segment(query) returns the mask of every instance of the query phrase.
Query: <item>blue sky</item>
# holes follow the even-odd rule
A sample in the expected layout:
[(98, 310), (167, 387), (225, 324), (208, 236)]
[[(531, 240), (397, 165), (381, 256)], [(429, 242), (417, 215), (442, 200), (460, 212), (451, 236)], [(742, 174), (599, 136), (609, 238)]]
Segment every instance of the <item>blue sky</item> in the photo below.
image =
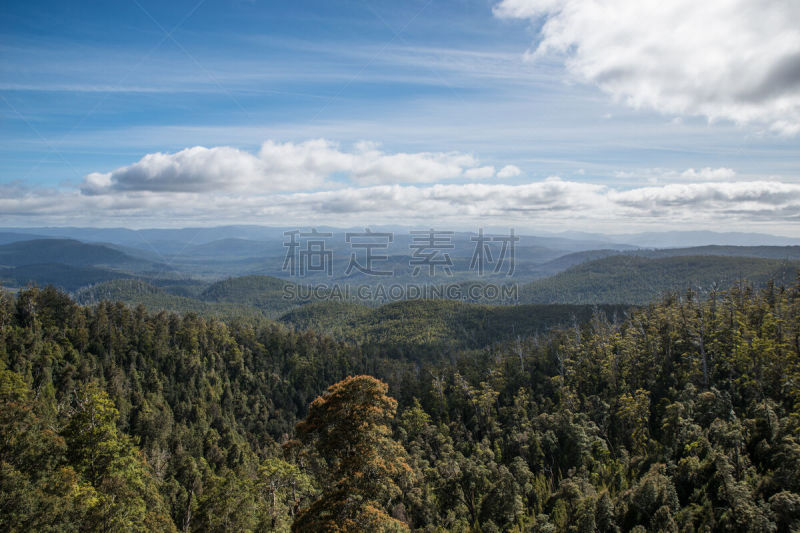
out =
[[(800, 215), (797, 66), (800, 45), (791, 23), (798, 10), (771, 1), (749, 2), (767, 22), (755, 26), (734, 1), (718, 0), (700, 14), (676, 0), (674, 14), (656, 6), (638, 13), (622, 0), (597, 0), (594, 12), (571, 0), (274, 2), (244, 1), (153, 2), (145, 0), (49, 2), (4, 3), (0, 20), (0, 151), (0, 224), (22, 226), (46, 224), (160, 226), (241, 222), (271, 224), (283, 222), (361, 224), (436, 219), (455, 226), (486, 222), (546, 229), (754, 229), (796, 235)], [(664, 37), (654, 56), (638, 33)], [(765, 81), (761, 86), (737, 86), (731, 75)], [(718, 42), (707, 40), (703, 27), (717, 28)], [(687, 34), (668, 33), (683, 25)], [(609, 14), (621, 33), (608, 26)]]

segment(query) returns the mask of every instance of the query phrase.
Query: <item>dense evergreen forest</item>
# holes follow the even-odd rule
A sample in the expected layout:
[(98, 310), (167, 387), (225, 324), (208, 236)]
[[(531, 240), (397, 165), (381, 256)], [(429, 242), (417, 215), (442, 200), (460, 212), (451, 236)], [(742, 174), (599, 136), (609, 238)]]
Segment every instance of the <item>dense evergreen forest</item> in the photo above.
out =
[[(550, 277), (532, 282), (520, 287), (519, 298), (521, 303), (617, 304), (621, 303), (645, 305), (667, 292), (690, 287), (706, 298), (712, 290), (728, 289), (744, 280), (757, 287), (764, 287), (771, 281), (777, 284), (790, 285), (798, 274), (798, 261), (781, 258), (743, 257), (720, 255), (726, 253), (747, 253), (743, 250), (712, 247), (717, 255), (687, 255), (671, 256), (666, 254), (681, 252), (677, 250), (658, 250), (646, 251), (650, 256), (638, 256), (633, 252), (582, 262)], [(789, 257), (798, 252), (793, 246), (780, 249)], [(776, 251), (765, 247), (756, 251), (765, 256)], [(559, 261), (567, 262), (570, 258), (565, 257)], [(697, 250), (708, 251), (706, 247)]]
[[(499, 341), (476, 348), (460, 342), (441, 343), (436, 351), (409, 343), (397, 350), (394, 337), (351, 342), (255, 317), (227, 320), (154, 312), (110, 302), (81, 307), (57, 289), (23, 289), (18, 294), (0, 293), (0, 529), (7, 531), (453, 531), (471, 532), (756, 531), (791, 532), (800, 529), (800, 285), (785, 289), (770, 284), (763, 290), (739, 285), (726, 292), (671, 294), (655, 304), (610, 315), (600, 308), (586, 320), (571, 320), (546, 332)], [(430, 315), (431, 327), (448, 331)]]

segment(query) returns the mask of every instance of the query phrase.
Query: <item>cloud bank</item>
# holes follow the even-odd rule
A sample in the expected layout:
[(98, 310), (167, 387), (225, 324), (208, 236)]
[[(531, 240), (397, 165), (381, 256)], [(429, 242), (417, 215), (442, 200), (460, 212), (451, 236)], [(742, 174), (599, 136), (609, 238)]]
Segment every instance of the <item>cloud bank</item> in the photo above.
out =
[(359, 185), (372, 185), (392, 183), (429, 183), (447, 180), (464, 179), (471, 180), (514, 177), (520, 174), (520, 169), (512, 165), (505, 166), (498, 172), (491, 166), (481, 166), (473, 155), (455, 152), (384, 153), (377, 143), (359, 142), (349, 151), (343, 150), (335, 143), (321, 138), (299, 143), (266, 141), (257, 154), (225, 146), (208, 148), (197, 146), (169, 154), (161, 153), (148, 154), (136, 163), (105, 173), (91, 173), (85, 179), (81, 187), (82, 193), (90, 195), (133, 191), (198, 193), (216, 191), (261, 193), (265, 192), (311, 190), (330, 184), (330, 180), (341, 174), (351, 183)]
[(784, 229), (800, 223), (800, 184), (764, 179), (746, 180), (730, 168), (648, 169), (615, 173), (615, 186), (597, 183), (598, 177), (584, 176), (586, 181), (568, 180), (556, 176), (532, 181), (515, 165), (482, 165), (473, 155), (452, 152), (387, 153), (374, 143), (360, 142), (347, 151), (327, 140), (312, 140), (298, 143), (267, 141), (256, 154), (230, 147), (193, 147), (172, 154), (150, 153), (134, 163), (108, 172), (88, 174), (78, 189), (36, 188), (17, 182), (0, 186), (0, 225), (30, 225), (28, 221), (48, 224), (154, 226), (167, 221), (172, 225), (256, 223), (270, 225), (346, 224), (356, 225), (425, 223), (464, 227), (477, 224), (510, 225), (521, 228), (580, 229), (620, 229), (631, 224), (673, 226), (689, 223), (696, 227), (727, 229), (737, 226), (749, 229), (752, 224)]
[(563, 55), (568, 70), (581, 79), (595, 84), (616, 98), (636, 108), (650, 108), (666, 114), (704, 116), (711, 120), (726, 119), (737, 123), (758, 125), (779, 133), (793, 135), (800, 131), (800, 3), (792, 0), (721, 0), (702, 2), (691, 0), (503, 0), (493, 8), (496, 17), (526, 19), (541, 25), (539, 40), (529, 55), (533, 58), (549, 54)]
[(511, 225), (519, 228), (628, 229), (635, 227), (684, 227), (686, 223), (709, 229), (751, 228), (754, 224), (786, 231), (800, 223), (800, 185), (766, 180), (746, 181), (710, 181), (627, 188), (552, 178), (516, 184), (498, 183), (473, 183), (343, 186), (329, 190), (282, 192), (228, 191), (205, 192), (132, 190), (85, 194), (77, 190), (35, 189), (19, 185), (0, 188), (0, 220), (6, 224), (25, 224), (25, 220), (60, 224), (152, 226), (168, 220), (171, 225), (254, 223), (270, 225), (305, 224), (339, 224), (366, 225), (392, 223), (422, 223), (459, 227), (478, 224)]

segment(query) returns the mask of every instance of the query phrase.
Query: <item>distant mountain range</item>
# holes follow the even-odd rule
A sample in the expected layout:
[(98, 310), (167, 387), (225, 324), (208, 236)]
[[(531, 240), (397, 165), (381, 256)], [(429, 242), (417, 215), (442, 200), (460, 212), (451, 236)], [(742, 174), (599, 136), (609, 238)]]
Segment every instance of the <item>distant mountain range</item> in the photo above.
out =
[(41, 238), (32, 240), (18, 241), (0, 245), (0, 283), (11, 286), (21, 286), (31, 282), (43, 285), (51, 284), (72, 292), (84, 286), (113, 279), (128, 278), (140, 276), (158, 278), (174, 277), (176, 271), (169, 265), (140, 258), (135, 250), (132, 254), (127, 253), (115, 245), (92, 244), (70, 239)]
[[(435, 276), (414, 272), (410, 263), (414, 253), (414, 237), (399, 229), (387, 247), (373, 252), (385, 256), (378, 267), (393, 273), (391, 277), (376, 277), (347, 267), (359, 251), (350, 246), (342, 229), (318, 228), (331, 233), (328, 250), (333, 254), (332, 273), (310, 272), (306, 277), (291, 276), (283, 269), (286, 249), (282, 227), (232, 226), (214, 228), (162, 229), (146, 230), (67, 228), (0, 229), (0, 283), (8, 287), (20, 287), (29, 283), (50, 284), (80, 295), (85, 303), (112, 296), (132, 304), (138, 300), (152, 308), (191, 309), (203, 312), (240, 308), (274, 317), (308, 301), (283, 298), (283, 287), (289, 283), (298, 286), (313, 284), (377, 285), (382, 284), (518, 284), (520, 302), (534, 304), (643, 304), (669, 291), (691, 289), (706, 291), (713, 287), (726, 288), (743, 279), (760, 286), (770, 279), (789, 284), (795, 278), (800, 257), (800, 240), (766, 235), (701, 232), (675, 232), (614, 236), (569, 233), (559, 236), (521, 236), (516, 245), (514, 276), (489, 270), (481, 277), (472, 266), (475, 242), (473, 233), (455, 233), (450, 236), (453, 246), (444, 250), (452, 259), (450, 276), (439, 270)], [(637, 246), (631, 243), (714, 240), (728, 241), (796, 242), (788, 245), (738, 246), (727, 244), (662, 248)]]
[(71, 266), (106, 265), (110, 267), (153, 268), (154, 264), (132, 256), (118, 249), (105, 245), (84, 243), (76, 240), (68, 239), (44, 239), (18, 241), (0, 246), (0, 265), (11, 266), (19, 266), (44, 263), (63, 263)]
[[(0, 244), (11, 242), (5, 235), (28, 235), (27, 239), (34, 238), (65, 238), (91, 242), (103, 242), (143, 248), (167, 243), (173, 247), (201, 245), (219, 240), (232, 239), (242, 239), (262, 242), (283, 241), (283, 232), (300, 229), (296, 227), (274, 227), (251, 225), (232, 225), (228, 226), (184, 228), (177, 229), (165, 228), (145, 229), (64, 227), (0, 228)], [(615, 234), (607, 234), (570, 231), (553, 234), (532, 235), (528, 233), (517, 231), (524, 239), (520, 244), (525, 245), (537, 244), (549, 248), (558, 249), (573, 248), (572, 251), (602, 248), (649, 247), (657, 248), (678, 247), (690, 247), (710, 245), (749, 246), (769, 245), (774, 246), (800, 245), (800, 236), (794, 237), (779, 236), (760, 233), (697, 231), (669, 231)], [(322, 232), (331, 232), (335, 234), (363, 231), (364, 227), (338, 228), (320, 225), (316, 228)], [(398, 226), (382, 226), (370, 228), (374, 231), (394, 232), (396, 236), (408, 234), (410, 227)], [(451, 228), (435, 228), (440, 231)]]
[(758, 233), (704, 231), (669, 231), (606, 235), (580, 232), (564, 232), (556, 235), (560, 237), (570, 239), (606, 240), (638, 247), (655, 248), (692, 247), (712, 245), (731, 246), (781, 246), (800, 245), (800, 237), (789, 237)]

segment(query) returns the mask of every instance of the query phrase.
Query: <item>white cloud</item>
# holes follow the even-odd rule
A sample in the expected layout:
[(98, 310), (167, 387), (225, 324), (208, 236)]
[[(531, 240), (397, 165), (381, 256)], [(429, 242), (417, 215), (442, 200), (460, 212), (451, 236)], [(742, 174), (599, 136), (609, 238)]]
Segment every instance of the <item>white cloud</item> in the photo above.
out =
[(714, 168), (710, 167), (704, 167), (699, 169), (691, 168), (682, 171), (678, 171), (673, 169), (655, 168), (649, 168), (633, 171), (618, 171), (613, 175), (621, 182), (628, 182), (637, 183), (646, 182), (652, 184), (663, 183), (709, 181), (733, 181), (737, 179), (737, 174), (735, 170), (725, 167)]
[(517, 176), (521, 174), (521, 170), (517, 166), (513, 165), (506, 165), (497, 173), (497, 177), (503, 179)]
[[(246, 152), (230, 147), (207, 148), (199, 146), (185, 149), (173, 154), (156, 153), (145, 155), (139, 162), (115, 170), (109, 173), (92, 173), (85, 178), (82, 191), (88, 194), (100, 194), (112, 191), (196, 192), (216, 190), (235, 190), (250, 186), (261, 185), (272, 190), (299, 186), (282, 180), (278, 172), (269, 172), (264, 161)], [(315, 177), (306, 175), (301, 177), (306, 179)]]
[(495, 174), (495, 167), (491, 166), (484, 166), (466, 170), (464, 173), (464, 177), (472, 180), (487, 179), (493, 177)]
[(720, 217), (732, 215), (757, 218), (767, 216), (797, 220), (800, 216), (800, 185), (769, 181), (754, 181), (750, 182), (731, 182), (680, 184), (671, 184), (660, 187), (647, 187), (624, 191), (611, 191), (608, 195), (608, 199), (620, 208), (620, 214), (632, 214), (623, 208), (630, 208), (636, 214), (650, 216), (673, 216), (683, 214), (715, 214)]
[(736, 172), (732, 169), (724, 167), (715, 168), (706, 167), (698, 170), (691, 168), (681, 173), (681, 177), (688, 180), (730, 180), (736, 177)]
[[(517, 166), (481, 166), (473, 155), (454, 152), (384, 153), (376, 143), (360, 142), (347, 151), (324, 139), (297, 143), (265, 142), (257, 154), (228, 147), (193, 147), (173, 154), (151, 153), (134, 164), (103, 174), (88, 174), (79, 190), (32, 188), (19, 181), (0, 186), (0, 224), (14, 225), (34, 223), (139, 226), (247, 223), (280, 225), (319, 222), (353, 225), (426, 222), (445, 225), (484, 223), (558, 229), (617, 230), (630, 229), (630, 224), (671, 226), (690, 222), (696, 227), (727, 229), (737, 226), (746, 229), (755, 224), (782, 229), (800, 226), (800, 184), (760, 179), (746, 181), (730, 168), (697, 167), (684, 170), (648, 169), (617, 173), (617, 186), (562, 179), (556, 176), (526, 183), (496, 181), (522, 174)], [(651, 182), (650, 186), (640, 186), (643, 180)]]
[[(363, 141), (356, 144), (352, 151), (344, 151), (335, 143), (322, 139), (317, 139), (299, 143), (266, 141), (257, 155), (227, 146), (207, 148), (200, 146), (185, 149), (172, 154), (158, 153), (148, 154), (136, 163), (105, 173), (93, 173), (86, 176), (81, 190), (86, 194), (94, 195), (125, 191), (178, 192), (196, 193), (213, 191), (222, 192), (247, 192), (255, 193), (317, 189), (339, 175), (345, 176), (351, 184), (366, 185), (402, 183), (428, 183), (462, 178), (471, 180), (492, 178), (496, 175), (494, 166), (481, 166), (473, 155), (457, 152), (384, 153), (377, 144)], [(501, 171), (503, 177), (514, 175), (514, 166), (506, 166)]]
[(691, 0), (503, 0), (493, 8), (495, 15), (502, 18), (521, 18), (543, 23), (538, 44), (531, 54), (534, 58), (551, 53), (564, 55), (568, 70), (580, 78), (598, 85), (605, 91), (637, 108), (650, 108), (668, 114), (705, 116), (711, 120), (728, 119), (738, 123), (763, 125), (779, 133), (794, 135), (800, 131), (800, 3), (792, 0), (717, 0), (702, 2)]
[(444, 225), (485, 223), (535, 227), (629, 230), (636, 225), (671, 227), (684, 226), (689, 221), (695, 227), (718, 229), (769, 227), (784, 233), (800, 226), (800, 185), (773, 181), (705, 181), (701, 183), (676, 183), (627, 189), (551, 177), (544, 180), (520, 184), (480, 183), (461, 183), (426, 185), (401, 185), (345, 186), (329, 190), (300, 192), (230, 191), (226, 192), (118, 191), (112, 194), (90, 195), (73, 190), (35, 189), (16, 184), (0, 187), (0, 222), (7, 225), (26, 225), (25, 220), (37, 223), (99, 225), (118, 224), (140, 226), (246, 223), (281, 225), (324, 221), (328, 224), (369, 224), (421, 222)]

